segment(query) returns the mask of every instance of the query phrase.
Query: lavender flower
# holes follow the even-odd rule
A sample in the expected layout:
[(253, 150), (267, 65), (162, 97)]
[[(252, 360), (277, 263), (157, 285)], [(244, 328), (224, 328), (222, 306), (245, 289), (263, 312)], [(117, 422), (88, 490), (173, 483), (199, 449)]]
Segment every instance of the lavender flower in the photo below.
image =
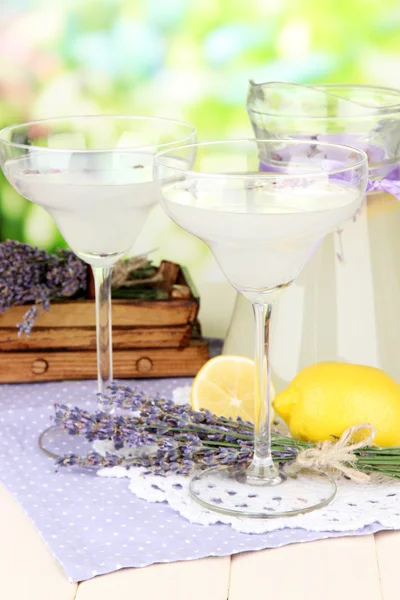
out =
[[(100, 411), (90, 412), (79, 408), (55, 404), (54, 424), (61, 425), (70, 435), (83, 435), (89, 442), (111, 440), (117, 450), (125, 446), (137, 449), (134, 455), (129, 459), (109, 454), (105, 456), (93, 453), (85, 457), (72, 454), (59, 458), (57, 464), (65, 466), (79, 466), (96, 468), (120, 465), (145, 467), (149, 472), (160, 475), (170, 472), (187, 475), (195, 469), (199, 470), (220, 465), (232, 466), (245, 466), (250, 463), (253, 453), (253, 425), (240, 419), (235, 420), (215, 415), (206, 410), (200, 412), (192, 410), (189, 405), (177, 405), (170, 400), (157, 396), (147, 396), (142, 392), (126, 386), (111, 384), (108, 394), (101, 397), (103, 404), (113, 408), (114, 412), (110, 414)], [(300, 446), (307, 447), (305, 443), (291, 440), (273, 434), (273, 457), (281, 462), (292, 462), (295, 458)]]
[(50, 254), (43, 250), (12, 240), (8, 240), (0, 244), (0, 313), (5, 311), (14, 306), (25, 304), (31, 302), (35, 303), (26, 312), (22, 323), (18, 324), (19, 335), (24, 334), (29, 335), (36, 318), (40, 312), (49, 308), (51, 298), (72, 296), (80, 290), (86, 288), (87, 268), (85, 264), (69, 250), (62, 250), (57, 254)]

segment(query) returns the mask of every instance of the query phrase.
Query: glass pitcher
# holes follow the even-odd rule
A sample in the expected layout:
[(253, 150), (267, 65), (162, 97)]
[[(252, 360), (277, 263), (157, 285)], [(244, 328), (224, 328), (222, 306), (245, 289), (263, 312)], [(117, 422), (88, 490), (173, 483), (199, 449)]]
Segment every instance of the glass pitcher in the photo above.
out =
[[(282, 390), (303, 367), (318, 361), (342, 361), (380, 367), (400, 383), (400, 100), (400, 92), (394, 89), (352, 85), (316, 85), (308, 86), (286, 83), (258, 83), (250, 82), (247, 104), (247, 110), (257, 138), (293, 138), (310, 140), (309, 153), (319, 153), (318, 141), (338, 142), (362, 149), (368, 154), (370, 185), (363, 211), (357, 218), (326, 238), (316, 250), (301, 274), (275, 306), (275, 325), (272, 332), (273, 356), (273, 381), (278, 391)], [(253, 356), (251, 307), (238, 295), (224, 346), (224, 353)], [(279, 157), (271, 157), (266, 169), (279, 168)]]

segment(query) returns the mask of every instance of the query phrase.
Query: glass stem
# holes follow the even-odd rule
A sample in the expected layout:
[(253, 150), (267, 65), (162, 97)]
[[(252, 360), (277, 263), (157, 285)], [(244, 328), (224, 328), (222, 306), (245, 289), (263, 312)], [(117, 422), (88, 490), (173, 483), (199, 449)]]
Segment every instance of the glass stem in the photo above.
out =
[[(92, 266), (92, 270), (95, 284), (96, 326), (97, 366), (98, 393), (104, 394), (106, 389), (113, 379), (112, 346), (112, 326), (111, 303), (111, 279), (112, 267), (105, 268)], [(109, 407), (102, 405), (100, 400), (100, 409), (109, 412)]]
[(255, 399), (254, 454), (252, 462), (247, 471), (247, 480), (250, 484), (259, 485), (275, 485), (281, 482), (282, 478), (278, 470), (274, 465), (271, 452), (271, 428), (270, 424), (271, 408), (271, 366), (269, 354), (269, 340), (272, 305), (252, 302), (255, 324)]

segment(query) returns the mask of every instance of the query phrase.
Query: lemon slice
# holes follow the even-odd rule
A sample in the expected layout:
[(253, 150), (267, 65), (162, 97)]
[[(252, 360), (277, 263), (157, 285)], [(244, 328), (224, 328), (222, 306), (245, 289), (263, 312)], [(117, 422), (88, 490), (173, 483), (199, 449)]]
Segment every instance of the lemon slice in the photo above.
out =
[[(255, 364), (253, 360), (240, 356), (221, 355), (209, 360), (199, 371), (193, 382), (191, 390), (191, 405), (194, 410), (209, 409), (213, 414), (235, 418), (240, 417), (245, 420), (254, 422), (254, 376)], [(274, 389), (271, 384), (271, 402), (275, 395)]]

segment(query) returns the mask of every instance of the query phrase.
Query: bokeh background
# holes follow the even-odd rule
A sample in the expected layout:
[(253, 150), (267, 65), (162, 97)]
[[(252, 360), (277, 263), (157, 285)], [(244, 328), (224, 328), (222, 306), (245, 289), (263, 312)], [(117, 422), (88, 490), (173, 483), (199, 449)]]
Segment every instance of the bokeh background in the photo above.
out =
[[(0, 126), (32, 119), (77, 114), (140, 114), (178, 118), (197, 125), (200, 140), (251, 134), (244, 106), (249, 78), (259, 81), (282, 80), (300, 83), (332, 82), (365, 83), (400, 87), (400, 4), (398, 0), (301, 0), (51, 0), (0, 0)], [(134, 249), (133, 253), (154, 250), (151, 257), (175, 260), (188, 266), (201, 293), (203, 326), (205, 334), (224, 335), (235, 296), (205, 246), (176, 227), (156, 207)], [(0, 239), (14, 238), (49, 249), (65, 245), (52, 221), (42, 209), (26, 202), (1, 177), (0, 182)]]

